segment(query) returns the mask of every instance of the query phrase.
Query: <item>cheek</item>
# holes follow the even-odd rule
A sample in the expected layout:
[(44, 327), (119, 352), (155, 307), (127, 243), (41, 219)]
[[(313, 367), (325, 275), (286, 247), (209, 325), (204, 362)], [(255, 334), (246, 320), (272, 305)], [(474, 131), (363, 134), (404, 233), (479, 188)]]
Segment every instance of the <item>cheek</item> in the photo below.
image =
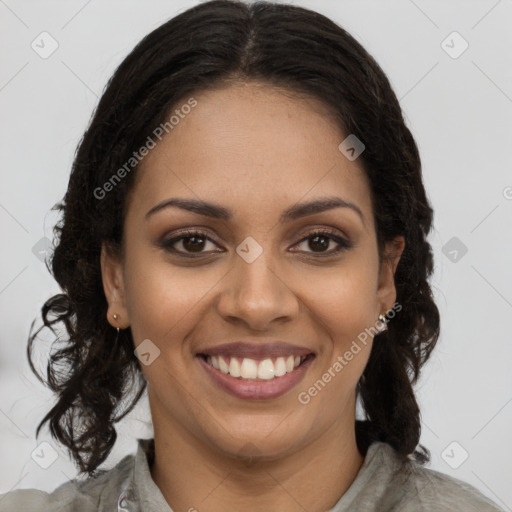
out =
[[(366, 328), (374, 324), (377, 319), (375, 315), (377, 308), (377, 279), (378, 263), (376, 259), (358, 252), (353, 254), (342, 262), (339, 266), (320, 272), (302, 274), (301, 278), (304, 302), (315, 316), (316, 322), (321, 324), (332, 339), (335, 345), (350, 343), (348, 337), (355, 337)], [(336, 351), (343, 348), (335, 346)]]
[(126, 297), (131, 326), (135, 344), (146, 338), (150, 339), (158, 346), (166, 344), (166, 349), (178, 349), (177, 344), (169, 344), (167, 340), (179, 338), (180, 334), (187, 332), (189, 323), (208, 296), (208, 292), (213, 289), (220, 276), (219, 272), (206, 272), (198, 267), (194, 268), (177, 267), (166, 261), (165, 257), (152, 250), (135, 249), (130, 252), (125, 262), (126, 290)]
[[(376, 324), (377, 317), (375, 313), (378, 308), (376, 291), (378, 278), (378, 258), (372, 256), (372, 251), (367, 250), (354, 253), (345, 259), (336, 269), (307, 275), (304, 282), (303, 295), (305, 302), (309, 309), (309, 314), (314, 315), (312, 320), (321, 331), (318, 335), (326, 341), (321, 344), (318, 356), (318, 367), (305, 388), (306, 393), (311, 389), (311, 397), (322, 394), (322, 398), (317, 401), (318, 407), (322, 404), (343, 402), (353, 391), (367, 363), (372, 345), (372, 331), (368, 329)], [(320, 393), (324, 386), (319, 379), (328, 384), (328, 391)]]
[[(322, 325), (324, 342), (320, 348), (316, 369), (304, 383), (297, 397), (301, 404), (314, 404), (315, 416), (322, 417), (326, 425), (343, 411), (342, 404), (348, 404), (354, 396), (355, 389), (367, 363), (371, 352), (372, 344), (372, 333), (366, 331), (368, 327), (374, 325), (375, 319), (373, 313), (376, 307), (375, 288), (373, 281), (367, 279), (368, 275), (364, 278), (360, 278), (360, 274), (341, 272), (329, 282), (329, 293), (324, 293), (322, 299), (318, 299), (315, 309), (317, 313), (316, 323)], [(325, 414), (326, 409), (332, 413)]]

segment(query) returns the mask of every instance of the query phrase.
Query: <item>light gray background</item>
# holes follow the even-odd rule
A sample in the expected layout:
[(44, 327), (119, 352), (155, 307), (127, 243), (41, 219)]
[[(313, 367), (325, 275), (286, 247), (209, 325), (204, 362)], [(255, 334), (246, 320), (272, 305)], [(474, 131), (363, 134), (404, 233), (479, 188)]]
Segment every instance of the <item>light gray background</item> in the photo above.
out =
[[(442, 336), (417, 388), (423, 419), (422, 443), (432, 451), (430, 467), (471, 483), (507, 510), (512, 510), (512, 452), (510, 436), (512, 429), (512, 339), (509, 321), (512, 311), (512, 169), (510, 151), (512, 136), (512, 0), (404, 1), (294, 1), (328, 15), (349, 31), (373, 54), (390, 78), (421, 151), (426, 186), (435, 211), (435, 230), (431, 235), (436, 267), (433, 285), (442, 317)], [(0, 0), (0, 118), (1, 162), (0, 215), (1, 239), (0, 294), (0, 493), (15, 488), (37, 487), (48, 491), (77, 473), (63, 449), (53, 441), (46, 429), (36, 441), (34, 428), (53, 402), (50, 393), (33, 377), (26, 362), (26, 343), (30, 322), (37, 317), (44, 300), (60, 290), (32, 249), (44, 237), (51, 237), (56, 215), (49, 210), (65, 193), (75, 148), (106, 83), (115, 68), (143, 36), (174, 15), (197, 3), (193, 1), (42, 1)], [(113, 466), (122, 456), (135, 450), (135, 438), (151, 436), (147, 403), (143, 403), (119, 428), (119, 440), (105, 467)], [(30, 46), (44, 30), (51, 34), (60, 47), (48, 58), (43, 60)], [(470, 44), (458, 58), (452, 58), (441, 44), (455, 30)], [(466, 255), (443, 254), (442, 249), (454, 236), (469, 249)], [(54, 449), (58, 459), (45, 470), (30, 457), (34, 449), (48, 459)], [(443, 46), (453, 53), (461, 50), (463, 42), (450, 36)], [(53, 446), (36, 448), (44, 440)], [(456, 469), (465, 453), (470, 456)]]

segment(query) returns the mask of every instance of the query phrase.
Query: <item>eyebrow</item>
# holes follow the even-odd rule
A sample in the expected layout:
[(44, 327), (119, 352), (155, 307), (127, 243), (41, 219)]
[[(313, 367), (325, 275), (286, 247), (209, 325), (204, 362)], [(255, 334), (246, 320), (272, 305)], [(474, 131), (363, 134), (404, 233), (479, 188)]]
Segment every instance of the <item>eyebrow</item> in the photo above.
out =
[[(356, 205), (339, 197), (332, 196), (318, 199), (303, 203), (296, 204), (290, 207), (281, 214), (280, 219), (280, 223), (286, 223), (304, 217), (336, 208), (347, 208), (357, 213), (365, 226), (365, 221), (364, 216), (360, 208)], [(194, 199), (174, 198), (170, 198), (159, 203), (148, 211), (145, 216), (146, 220), (156, 213), (164, 209), (171, 207), (175, 207), (204, 216), (227, 221), (231, 220), (233, 216), (231, 211), (217, 204)]]

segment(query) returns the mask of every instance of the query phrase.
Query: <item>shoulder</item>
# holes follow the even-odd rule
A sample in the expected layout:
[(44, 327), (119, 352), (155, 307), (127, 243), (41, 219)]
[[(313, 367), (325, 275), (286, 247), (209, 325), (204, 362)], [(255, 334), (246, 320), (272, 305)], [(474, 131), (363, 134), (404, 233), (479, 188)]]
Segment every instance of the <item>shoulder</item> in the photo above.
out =
[(79, 480), (73, 479), (62, 484), (50, 493), (34, 489), (20, 489), (0, 495), (0, 512), (46, 512), (50, 511), (55, 512), (95, 512), (111, 510), (117, 510), (117, 502), (120, 490), (129, 483), (133, 472), (134, 460), (134, 455), (127, 455), (115, 466), (111, 469), (100, 473), (95, 477)]
[(387, 497), (386, 502), (394, 502), (396, 507), (399, 503), (401, 512), (443, 512), (447, 510), (454, 512), (504, 512), (495, 503), (485, 496), (477, 489), (468, 483), (445, 474), (425, 467), (412, 460), (401, 468), (396, 455), (394, 449), (387, 444), (381, 448), (383, 458), (391, 459), (393, 470), (393, 475), (386, 491)]
[(449, 510), (455, 512), (504, 512), (496, 504), (471, 485), (463, 481), (431, 469), (426, 468), (420, 467), (413, 470), (413, 477), (415, 491), (419, 497), (415, 501), (415, 510), (421, 510), (427, 512), (439, 512)]

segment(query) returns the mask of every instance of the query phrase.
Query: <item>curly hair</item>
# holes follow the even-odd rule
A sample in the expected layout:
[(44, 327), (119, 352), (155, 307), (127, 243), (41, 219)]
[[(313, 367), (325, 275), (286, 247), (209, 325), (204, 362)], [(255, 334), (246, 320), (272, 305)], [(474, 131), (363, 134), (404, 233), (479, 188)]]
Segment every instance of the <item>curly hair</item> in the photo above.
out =
[[(27, 350), (31, 368), (57, 395), (56, 403), (40, 422), (36, 434), (48, 421), (52, 436), (67, 448), (81, 472), (92, 476), (108, 456), (116, 440), (115, 423), (131, 411), (145, 390), (146, 382), (135, 354), (130, 327), (121, 331), (118, 336), (107, 320), (107, 303), (102, 284), (100, 258), (102, 243), (115, 251), (122, 250), (123, 225), (128, 195), (133, 188), (137, 165), (105, 195), (97, 192), (146, 140), (151, 131), (165, 120), (175, 106), (193, 93), (237, 81), (256, 81), (323, 101), (345, 134), (355, 134), (366, 146), (359, 159), (369, 180), (380, 259), (386, 242), (401, 234), (406, 239), (405, 247), (395, 273), (397, 300), (404, 307), (374, 345), (356, 389), (367, 419), (355, 421), (358, 450), (364, 455), (372, 441), (382, 441), (392, 446), (403, 461), (415, 459), (420, 465), (431, 460), (429, 451), (419, 443), (421, 430), (420, 413), (413, 387), (439, 336), (439, 315), (428, 280), (433, 270), (433, 254), (427, 239), (434, 216), (424, 189), (418, 148), (404, 120), (398, 101), (381, 67), (349, 33), (323, 15), (301, 7), (267, 2), (246, 3), (234, 0), (211, 0), (186, 10), (146, 35), (122, 62), (108, 82), (76, 151), (66, 195), (56, 207), (62, 215), (54, 230), (55, 247), (49, 268), (63, 292), (50, 298), (42, 308), (43, 325), (34, 333), (31, 327)], [(33, 364), (33, 342), (45, 326), (55, 333), (58, 326), (64, 327), (65, 336), (56, 336), (49, 358), (44, 380)]]

